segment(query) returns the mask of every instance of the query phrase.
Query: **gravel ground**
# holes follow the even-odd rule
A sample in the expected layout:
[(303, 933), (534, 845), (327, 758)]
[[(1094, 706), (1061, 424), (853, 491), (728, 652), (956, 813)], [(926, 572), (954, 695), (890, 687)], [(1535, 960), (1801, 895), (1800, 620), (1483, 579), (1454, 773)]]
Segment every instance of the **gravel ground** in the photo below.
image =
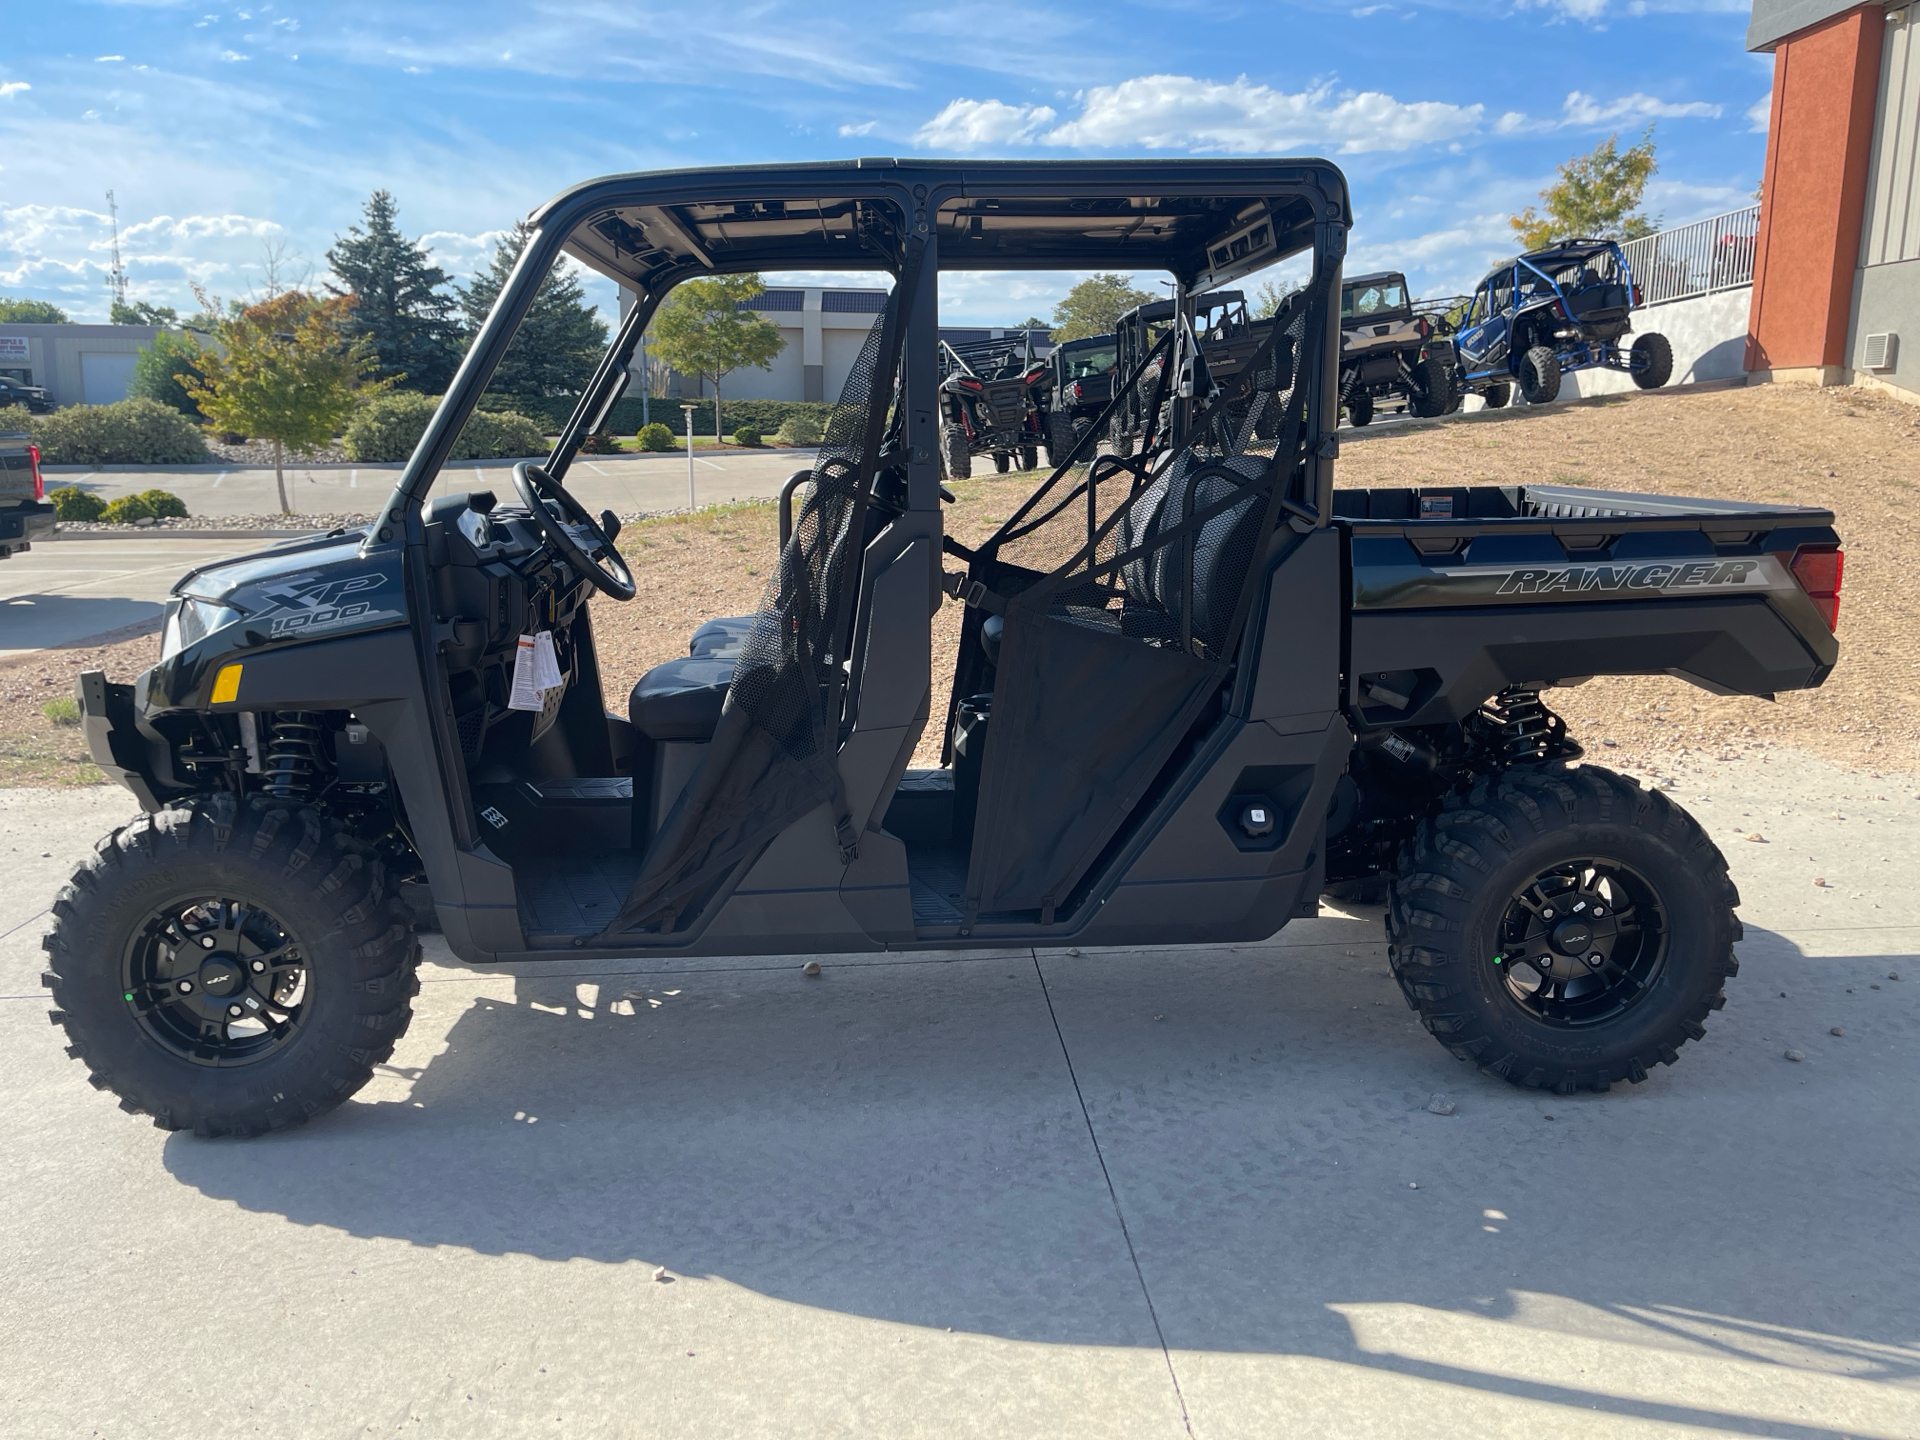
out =
[(365, 526), (373, 521), (373, 514), (363, 512), (338, 515), (306, 514), (219, 515), (158, 518), (137, 522), (133, 525), (68, 521), (58, 522), (57, 533), (95, 533), (125, 535), (135, 530), (150, 530), (202, 532), (210, 530), (231, 531), (281, 531), (324, 532), (343, 527), (350, 528)]
[[(274, 445), (268, 441), (252, 440), (228, 444), (209, 434), (205, 440), (211, 457), (217, 463), (250, 468), (272, 468), (274, 464)], [(349, 458), (337, 441), (313, 451), (297, 456), (290, 451), (283, 452), (282, 467), (330, 463), (347, 463)]]
[[(1563, 482), (1629, 490), (1828, 505), (1835, 511), (1849, 556), (1841, 616), (1842, 660), (1823, 689), (1782, 695), (1778, 702), (1715, 696), (1669, 677), (1604, 678), (1548, 696), (1596, 761), (1651, 778), (1676, 779), (1733, 758), (1785, 748), (1811, 752), (1870, 775), (1920, 768), (1920, 601), (1901, 579), (1920, 565), (1920, 520), (1913, 457), (1920, 448), (1920, 412), (1870, 392), (1778, 386), (1594, 401), (1419, 427), (1348, 444), (1338, 469), (1342, 485)], [(691, 630), (711, 615), (749, 613), (759, 602), (775, 545), (775, 507), (762, 503), (632, 519), (622, 538), (641, 590), (631, 605), (595, 601), (593, 616), (608, 704), (616, 708), (646, 668), (683, 653)], [(97, 665), (124, 680), (152, 661), (158, 642), (148, 637), (94, 649), (50, 652), (0, 668), (0, 784), (86, 782), (98, 776), (80, 754), (77, 731), (50, 723), (40, 712), (48, 696), (69, 694), (74, 674)], [(1015, 474), (961, 482), (949, 530), (962, 544), (980, 541), (1030, 492), (1035, 477)], [(949, 601), (935, 621), (935, 675), (951, 675), (961, 609)], [(936, 763), (938, 736), (928, 736), (915, 763)], [(355, 517), (301, 517), (318, 530)], [(261, 528), (279, 528), (283, 517), (261, 517)]]

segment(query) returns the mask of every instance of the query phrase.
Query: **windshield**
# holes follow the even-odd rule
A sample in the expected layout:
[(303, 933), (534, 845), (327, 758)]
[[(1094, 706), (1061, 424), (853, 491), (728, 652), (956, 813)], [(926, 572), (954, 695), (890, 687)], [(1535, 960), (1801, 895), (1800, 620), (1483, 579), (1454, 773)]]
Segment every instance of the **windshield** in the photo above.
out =
[(1407, 302), (1404, 284), (1397, 282), (1377, 282), (1343, 290), (1341, 314), (1343, 319), (1360, 318), (1406, 308)]
[(1116, 362), (1116, 346), (1111, 344), (1067, 351), (1063, 357), (1065, 379), (1074, 380), (1105, 373), (1113, 369)]

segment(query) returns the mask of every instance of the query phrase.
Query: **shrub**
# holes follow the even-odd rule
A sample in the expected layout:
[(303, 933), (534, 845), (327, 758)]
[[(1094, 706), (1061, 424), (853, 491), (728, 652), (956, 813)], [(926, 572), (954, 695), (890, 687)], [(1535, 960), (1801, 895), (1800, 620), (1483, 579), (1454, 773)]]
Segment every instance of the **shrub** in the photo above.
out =
[(25, 406), (17, 404), (0, 408), (0, 432), (28, 432), (31, 414)]
[(788, 416), (780, 425), (774, 436), (775, 441), (783, 445), (796, 446), (810, 446), (819, 444), (823, 436), (822, 424), (818, 418), (808, 412), (798, 412)]
[[(342, 436), (342, 449), (350, 460), (372, 463), (402, 462), (411, 456), (439, 403), (439, 398), (410, 392), (391, 392), (373, 398), (351, 418)], [(455, 460), (532, 457), (545, 453), (546, 445), (540, 424), (515, 411), (476, 411), (470, 416), (448, 459)]]
[(81, 717), (77, 701), (72, 696), (62, 696), (46, 701), (42, 707), (42, 713), (49, 721), (58, 726), (78, 726)]
[(154, 511), (142, 495), (123, 496), (106, 505), (101, 518), (111, 524), (132, 524), (140, 520), (154, 518)]
[(62, 521), (89, 522), (98, 520), (107, 508), (106, 502), (96, 495), (70, 485), (52, 491), (48, 498), (55, 508), (56, 518)]
[(72, 406), (49, 414), (30, 417), (28, 429), (47, 464), (188, 464), (205, 462), (209, 457), (200, 429), (179, 412), (152, 399), (139, 398), (101, 406)]
[(620, 445), (604, 430), (597, 430), (588, 433), (582, 440), (577, 453), (589, 455), (614, 455), (622, 453)]
[(187, 518), (189, 513), (184, 501), (172, 493), (158, 489), (151, 489), (140, 494), (139, 498), (147, 504), (157, 518)]
[(757, 447), (763, 445), (763, 437), (759, 431), (748, 427), (743, 427), (735, 431), (733, 437), (733, 444), (744, 447)]
[(379, 395), (361, 407), (348, 422), (342, 435), (342, 449), (349, 460), (372, 463), (390, 463), (407, 460), (417, 444), (438, 404), (436, 397), (410, 392), (397, 391)]
[(195, 363), (200, 353), (199, 344), (189, 335), (163, 331), (155, 336), (150, 346), (139, 353), (128, 389), (129, 398), (145, 398), (164, 404), (197, 421), (201, 415), (198, 406), (176, 376), (183, 374), (198, 380), (201, 375)]
[(640, 450), (650, 452), (660, 452), (671, 451), (677, 448), (675, 435), (667, 425), (656, 421), (641, 428), (636, 434)]

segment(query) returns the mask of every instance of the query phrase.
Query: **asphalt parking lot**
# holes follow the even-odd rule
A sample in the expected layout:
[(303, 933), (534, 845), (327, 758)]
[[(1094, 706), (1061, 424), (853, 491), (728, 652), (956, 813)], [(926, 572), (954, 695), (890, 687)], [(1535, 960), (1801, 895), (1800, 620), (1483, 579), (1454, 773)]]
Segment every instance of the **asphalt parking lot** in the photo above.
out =
[(1, 1427), (8, 1435), (716, 1435), (1909, 1436), (1920, 1433), (1920, 1044), (1920, 908), (1907, 878), (1920, 852), (1913, 777), (1861, 775), (1785, 754), (1709, 767), (1678, 794), (1727, 851), (1745, 900), (1742, 971), (1704, 1041), (1643, 1085), (1570, 1098), (1524, 1092), (1467, 1071), (1419, 1030), (1386, 975), (1376, 911), (1326, 911), (1263, 946), (844, 958), (807, 980), (794, 960), (641, 961), (478, 974), (430, 962), (411, 1033), (377, 1080), (340, 1111), (305, 1129), (246, 1143), (163, 1135), (89, 1088), (45, 1021), (38, 939), (58, 880), (130, 803), (119, 791), (0, 792), (0, 1023), (16, 1097), (1, 1116)]
[(229, 555), (257, 549), (269, 542), (264, 539), (185, 540), (157, 535), (123, 539), (106, 537), (42, 542), (0, 564), (0, 657), (67, 644), (158, 620), (171, 587), (191, 569)]

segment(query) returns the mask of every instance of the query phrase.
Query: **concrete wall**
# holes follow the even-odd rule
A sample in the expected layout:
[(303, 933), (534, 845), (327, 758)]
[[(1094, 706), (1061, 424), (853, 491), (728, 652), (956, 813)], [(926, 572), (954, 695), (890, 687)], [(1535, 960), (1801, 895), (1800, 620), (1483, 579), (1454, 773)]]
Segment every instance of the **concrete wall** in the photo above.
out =
[[(46, 388), (55, 404), (62, 406), (86, 403), (108, 403), (126, 398), (125, 382), (130, 378), (130, 358), (149, 346), (161, 327), (101, 325), (28, 325), (0, 324), (0, 369), (13, 371), (24, 367), (12, 354), (18, 348), (5, 342), (25, 338), (32, 383)], [(88, 356), (99, 357), (90, 366)], [(91, 374), (92, 394), (87, 382)]]
[[(1848, 361), (1854, 383), (1891, 385), (1920, 401), (1920, 259), (1865, 267), (1858, 272), (1853, 328), (1849, 341)], [(1898, 336), (1892, 370), (1866, 370), (1863, 356), (1866, 335), (1890, 332)]]
[[(1860, 264), (1856, 275), (1846, 362), (1856, 383), (1890, 386), (1920, 400), (1920, 6), (1909, 6), (1902, 12), (1890, 12), (1883, 47), (1869, 189), (1866, 196)], [(1878, 332), (1895, 334), (1894, 366), (1878, 370), (1865, 369), (1865, 338)]]
[[(1633, 311), (1633, 335), (1621, 341), (1628, 346), (1636, 335), (1662, 333), (1673, 348), (1674, 361), (1671, 385), (1737, 377), (1743, 375), (1752, 287), (1739, 288), (1676, 301)], [(1636, 389), (1628, 374), (1596, 368), (1564, 377), (1563, 396), (1590, 396)]]

